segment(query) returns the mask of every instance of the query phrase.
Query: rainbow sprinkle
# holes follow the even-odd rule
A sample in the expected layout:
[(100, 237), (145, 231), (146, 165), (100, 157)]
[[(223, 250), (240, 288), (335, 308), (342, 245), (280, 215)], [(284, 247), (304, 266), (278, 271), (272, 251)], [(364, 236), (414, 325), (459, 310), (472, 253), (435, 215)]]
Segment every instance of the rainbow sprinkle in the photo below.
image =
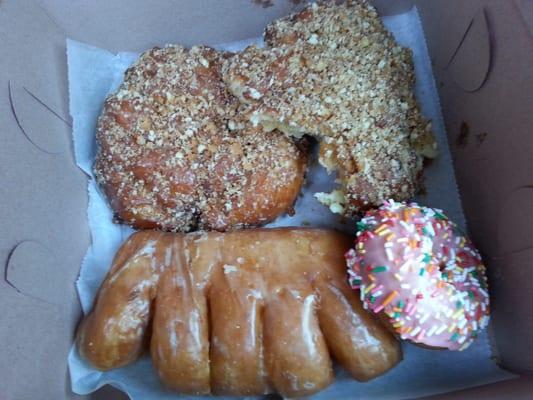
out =
[[(354, 248), (345, 255), (349, 270), (349, 282), (355, 289), (360, 288), (363, 305), (375, 313), (385, 312), (390, 321), (391, 325), (402, 337), (431, 346), (448, 348), (454, 350), (465, 350), (481, 330), (485, 328), (489, 320), (489, 299), (485, 269), (479, 254), (468, 238), (461, 234), (456, 225), (445, 216), (441, 211), (412, 204), (398, 203), (388, 200), (379, 209), (369, 211), (357, 225), (358, 234)], [(373, 243), (370, 249), (367, 245)]]

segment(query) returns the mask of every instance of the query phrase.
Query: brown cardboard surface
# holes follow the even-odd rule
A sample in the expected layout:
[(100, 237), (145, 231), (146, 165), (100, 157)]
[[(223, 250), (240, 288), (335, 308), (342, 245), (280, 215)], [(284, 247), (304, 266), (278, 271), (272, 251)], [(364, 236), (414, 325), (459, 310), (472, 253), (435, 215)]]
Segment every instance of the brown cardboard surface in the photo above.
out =
[(490, 37), (488, 29), (487, 18), (483, 8), (480, 8), (473, 17), (467, 27), (461, 40), (450, 59), (446, 68), (456, 84), (466, 91), (472, 92), (481, 88), (485, 81), (489, 72), (491, 57)]
[[(165, 42), (196, 43), (216, 43), (258, 36), (266, 22), (299, 6), (299, 1), (224, 0), (216, 2), (217, 12), (210, 12), (214, 3), (209, 0), (181, 1), (95, 0), (90, 3), (70, 0), (0, 0), (0, 84), (4, 93), (0, 97), (0, 172), (1, 220), (5, 228), (0, 238), (0, 253), (6, 269), (5, 279), (0, 285), (0, 399), (48, 399), (77, 398), (68, 388), (66, 359), (79, 313), (74, 284), (89, 238), (85, 214), (87, 198), (85, 177), (74, 165), (69, 131), (65, 39), (69, 37), (114, 51), (130, 50), (137, 51)], [(525, 348), (533, 320), (525, 293), (531, 293), (531, 240), (527, 230), (532, 212), (519, 210), (531, 206), (531, 158), (533, 142), (528, 134), (533, 124), (533, 60), (531, 25), (527, 23), (532, 9), (527, 1), (478, 0), (418, 2), (430, 46), (462, 196), (472, 236), (488, 259), (492, 277), (495, 331), (502, 362), (510, 368), (533, 371), (533, 349)], [(378, 1), (382, 13), (396, 13), (411, 7), (411, 1)], [(118, 398), (114, 390), (106, 389), (92, 398)]]
[(66, 92), (67, 87), (64, 48), (64, 36), (49, 20), (39, 7), (28, 1), (1, 1), (0, 6), (0, 33), (2, 52), (0, 59), (0, 110), (0, 157), (1, 161), (0, 212), (3, 230), (0, 240), (1, 263), (5, 270), (4, 279), (0, 284), (0, 334), (1, 346), (0, 369), (0, 399), (53, 398), (73, 398), (66, 382), (67, 372), (65, 362), (79, 312), (73, 283), (84, 252), (88, 244), (88, 234), (85, 218), (86, 197), (84, 176), (74, 167), (71, 151)]
[[(112, 51), (142, 51), (155, 45), (176, 42), (189, 46), (195, 44), (214, 44), (261, 36), (264, 25), (275, 18), (286, 14), (300, 5), (301, 1), (224, 0), (214, 2), (210, 0), (180, 1), (169, 0), (147, 1), (139, 0), (121, 1), (93, 0), (89, 8), (86, 2), (58, 0), (42, 0), (41, 4), (48, 14), (63, 30), (69, 38)], [(217, 12), (209, 12), (215, 3)]]
[[(147, 1), (140, 0), (120, 1), (93, 0), (89, 8), (85, 2), (48, 0), (41, 0), (42, 6), (50, 17), (70, 38), (112, 51), (141, 51), (160, 43), (175, 43), (179, 37), (179, 43), (189, 46), (195, 44), (216, 44), (261, 36), (264, 26), (273, 19), (295, 10), (302, 6), (306, 1), (301, 0), (228, 0), (216, 1), (216, 12), (209, 12), (215, 3), (211, 0), (182, 1), (178, 2), (171, 0)], [(404, 12), (413, 6), (414, 0), (375, 0), (376, 6), (382, 15), (390, 15)], [(126, 29), (117, 29), (117, 27), (129, 27)]]
[(483, 386), (442, 395), (428, 397), (427, 400), (460, 400), (477, 398), (485, 400), (497, 400), (501, 399), (524, 400), (530, 399), (533, 392), (533, 379), (529, 376), (520, 378)]
[(432, 58), (459, 186), (471, 236), (480, 249), (488, 265), (492, 290), (493, 325), (500, 362), (509, 369), (525, 372), (533, 372), (533, 349), (528, 345), (533, 327), (533, 313), (529, 307), (533, 286), (530, 282), (533, 273), (531, 228), (532, 216), (532, 197), (533, 140), (531, 134), (533, 123), (533, 42), (525, 16), (530, 7), (523, 2), (516, 3), (511, 1), (485, 0), (467, 1), (418, 1)]
[[(497, 383), (451, 393), (423, 398), (425, 400), (460, 400), (477, 398), (485, 400), (497, 400), (501, 399), (524, 400), (529, 400), (533, 391), (533, 378), (526, 377), (525, 377)], [(105, 386), (89, 398), (92, 400), (126, 400), (127, 396), (120, 392), (110, 386)], [(276, 398), (274, 395), (272, 398)]]

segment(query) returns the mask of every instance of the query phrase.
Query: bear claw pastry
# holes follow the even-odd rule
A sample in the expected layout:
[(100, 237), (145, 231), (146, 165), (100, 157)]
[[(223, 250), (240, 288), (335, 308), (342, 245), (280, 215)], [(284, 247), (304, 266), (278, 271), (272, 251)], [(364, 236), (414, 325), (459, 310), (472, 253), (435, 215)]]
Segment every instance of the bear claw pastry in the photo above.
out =
[(399, 342), (382, 325), (363, 309), (358, 297), (347, 284), (344, 256), (353, 239), (337, 232), (313, 229), (281, 228), (218, 233), (170, 234), (152, 231), (139, 232), (131, 236), (119, 250), (111, 268), (101, 287), (92, 310), (83, 320), (77, 335), (79, 353), (96, 368), (106, 370), (129, 364), (139, 357), (149, 339), (153, 364), (163, 382), (170, 388), (182, 393), (195, 394), (254, 395), (276, 392), (288, 397), (310, 395), (328, 386), (333, 381), (332, 358), (336, 359), (355, 379), (365, 381), (385, 373), (402, 359)]

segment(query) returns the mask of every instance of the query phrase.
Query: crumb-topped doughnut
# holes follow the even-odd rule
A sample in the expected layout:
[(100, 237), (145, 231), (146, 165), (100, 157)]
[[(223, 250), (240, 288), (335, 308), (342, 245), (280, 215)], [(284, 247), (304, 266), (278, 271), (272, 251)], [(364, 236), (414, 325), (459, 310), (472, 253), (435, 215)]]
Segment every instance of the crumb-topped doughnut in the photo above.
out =
[(116, 92), (108, 97), (98, 122), (97, 137), (99, 148), (95, 166), (95, 175), (108, 198), (118, 220), (139, 228), (158, 228), (171, 231), (189, 231), (197, 228), (223, 230), (230, 228), (258, 225), (268, 222), (284, 212), (290, 211), (302, 184), (306, 163), (305, 151), (279, 132), (267, 133), (240, 117), (239, 102), (227, 89), (220, 76), (221, 63), (228, 55), (206, 47), (194, 47), (189, 50), (176, 45), (147, 50), (125, 74), (124, 82)]
[(465, 350), (489, 322), (489, 300), (487, 280), (482, 259), (474, 246), (440, 210), (419, 206), (414, 203), (408, 205), (390, 201), (385, 203), (377, 210), (369, 211), (359, 223), (355, 248), (346, 253), (351, 286), (360, 290), (360, 294), (366, 308), (383, 315), (401, 338), (432, 347), (454, 350)]
[(292, 136), (311, 134), (320, 140), (320, 163), (330, 171), (336, 171), (340, 188), (331, 194), (318, 194), (318, 199), (329, 206), (335, 212), (348, 215), (381, 203), (385, 199), (408, 200), (417, 191), (425, 157), (436, 156), (436, 144), (432, 135), (430, 123), (423, 118), (413, 96), (414, 73), (410, 51), (398, 45), (392, 36), (384, 27), (374, 8), (367, 1), (361, 0), (338, 5), (333, 2), (325, 2), (308, 6), (298, 13), (275, 21), (265, 29), (265, 49), (252, 46), (226, 61), (223, 70), (223, 78), (237, 97), (252, 106), (251, 121), (271, 129), (276, 128)]

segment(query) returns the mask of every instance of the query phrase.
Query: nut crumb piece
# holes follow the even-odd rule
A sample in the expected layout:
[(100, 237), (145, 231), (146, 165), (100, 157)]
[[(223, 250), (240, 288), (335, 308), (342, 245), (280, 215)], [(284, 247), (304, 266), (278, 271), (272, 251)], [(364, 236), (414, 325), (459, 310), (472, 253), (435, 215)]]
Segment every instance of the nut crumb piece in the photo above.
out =
[(340, 214), (344, 214), (344, 212), (346, 201), (346, 197), (341, 190), (335, 190), (330, 193), (326, 193), (320, 192), (314, 194), (315, 198), (321, 203), (329, 207), (332, 213)]

